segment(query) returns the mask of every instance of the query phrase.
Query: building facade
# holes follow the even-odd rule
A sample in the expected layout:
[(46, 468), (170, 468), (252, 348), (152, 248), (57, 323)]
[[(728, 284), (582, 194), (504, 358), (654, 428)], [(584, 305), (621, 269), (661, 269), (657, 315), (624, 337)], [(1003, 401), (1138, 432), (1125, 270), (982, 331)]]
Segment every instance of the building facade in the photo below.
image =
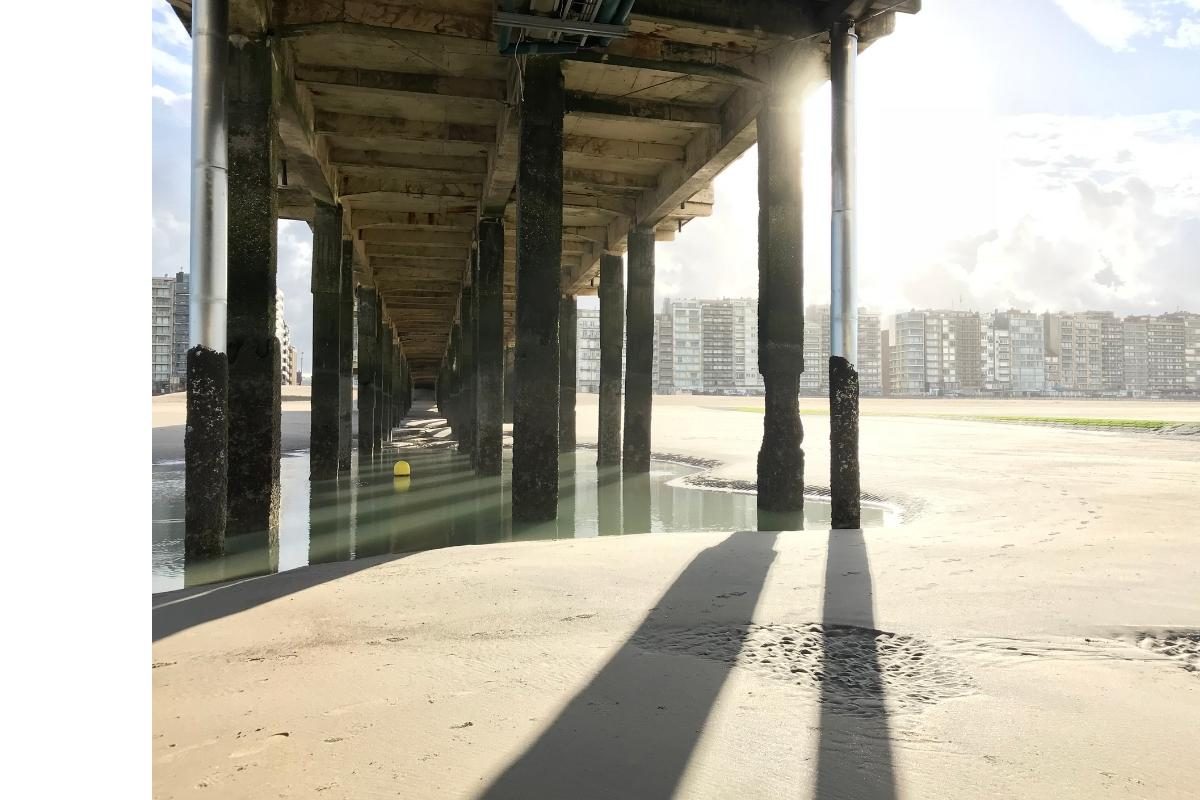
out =
[(174, 279), (167, 276), (152, 278), (152, 393), (157, 394), (171, 391), (172, 379), (174, 372), (174, 343), (175, 339), (174, 306)]
[[(800, 379), (801, 394), (827, 395), (829, 388), (829, 359), (831, 355), (831, 325), (829, 305), (809, 305), (805, 311), (804, 334), (804, 370)], [(864, 308), (858, 308), (858, 359), (859, 385), (860, 395), (869, 396), (882, 394), (882, 352), (880, 335), (881, 323), (879, 314)]]

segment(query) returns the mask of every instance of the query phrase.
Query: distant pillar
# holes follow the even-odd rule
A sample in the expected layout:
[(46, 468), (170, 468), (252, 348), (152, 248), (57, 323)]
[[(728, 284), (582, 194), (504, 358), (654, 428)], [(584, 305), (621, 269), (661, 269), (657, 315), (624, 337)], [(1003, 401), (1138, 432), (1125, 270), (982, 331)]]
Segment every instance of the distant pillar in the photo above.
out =
[(376, 327), (377, 301), (375, 289), (362, 286), (358, 289), (358, 394), (357, 400), (358, 420), (358, 445), (361, 469), (363, 456), (370, 457), (375, 451), (373, 432), (375, 428), (375, 382), (377, 378), (375, 366), (375, 353), (377, 342), (374, 332)]
[[(799, 527), (799, 514), (803, 509), (803, 432), (798, 407), (799, 376), (803, 370), (803, 310), (801, 147), (801, 120), (796, 107), (798, 98), (791, 98), (780, 84), (766, 100), (757, 120), (759, 189), (759, 368), (764, 380), (765, 396), (764, 434), (758, 457), (757, 498), (760, 528)], [(771, 514), (792, 515), (777, 526)]]
[(310, 471), (312, 479), (328, 479), (337, 477), (340, 421), (339, 350), (341, 272), (342, 212), (338, 206), (317, 202), (314, 214), (312, 273), (313, 313), (313, 370), (311, 404)]
[(193, 5), (192, 148), (190, 254), (189, 343), (186, 366), (187, 408), (184, 440), (185, 462), (185, 582), (189, 581), (194, 563), (218, 557), (223, 554), (227, 517), (228, 420), (227, 293), (227, 173), (225, 114), (225, 73), (228, 43), (228, 4), (222, 0), (198, 0)]
[(461, 440), (463, 433), (461, 416), (462, 408), (462, 328), (460, 322), (455, 322), (451, 329), (448, 357), (448, 391), (449, 397), (448, 404), (449, 410), (448, 419), (456, 440)]
[(512, 425), (514, 414), (515, 376), (515, 346), (506, 346), (504, 350), (504, 372), (503, 385), (504, 389), (503, 402), (503, 423)]
[(391, 355), (393, 347), (393, 341), (392, 330), (389, 324), (385, 322), (381, 329), (380, 371), (379, 382), (381, 394), (380, 410), (381, 422), (381, 444), (390, 441), (392, 424), (391, 395), (392, 384), (391, 363)]
[(627, 333), (627, 347), (625, 373), (623, 465), (624, 474), (648, 473), (650, 468), (652, 396), (653, 392), (654, 315), (655, 229), (638, 227), (630, 232), (628, 238), (628, 274), (626, 327)]
[(349, 472), (351, 465), (352, 437), (353, 373), (354, 292), (353, 263), (354, 252), (352, 239), (343, 239), (342, 244), (342, 265), (339, 298), (339, 328), (338, 341), (339, 363), (339, 434), (338, 465), (340, 471)]
[(561, 278), (563, 178), (562, 164), (564, 87), (560, 61), (557, 57), (529, 56), (525, 65), (519, 140), (517, 232), (517, 289), (513, 463), (512, 472), (512, 518), (517, 521), (548, 521), (556, 518), (558, 493), (559, 305)]
[(227, 333), (229, 385), (228, 535), (255, 533), (278, 537), (280, 454), (280, 345), (276, 337), (277, 177), (276, 173), (277, 101), (273, 90), (274, 74), (270, 45), (262, 40), (228, 48), (228, 69), (225, 80), (228, 130), (228, 304)]
[(384, 420), (384, 391), (383, 387), (384, 373), (382, 360), (384, 348), (383, 334), (385, 323), (383, 298), (377, 291), (375, 299), (375, 325), (371, 335), (375, 342), (372, 354), (375, 373), (375, 380), (373, 384), (374, 398), (374, 407), (373, 426), (371, 434), (375, 451), (380, 451), (383, 440)]
[(622, 360), (624, 328), (624, 266), (622, 256), (605, 253), (600, 258), (599, 315), (600, 372), (599, 379), (598, 466), (616, 466), (621, 464)]
[(855, 213), (856, 175), (855, 84), (858, 39), (853, 23), (837, 22), (831, 31), (832, 163), (831, 357), (829, 363), (831, 512), (834, 529), (858, 529), (861, 525), (859, 457), (859, 412), (857, 277)]
[(474, 352), (476, 336), (474, 320), (475, 307), (474, 300), (474, 285), (463, 286), (461, 297), (461, 307), (462, 333), (460, 398), (462, 406), (461, 419), (461, 435), (458, 441), (458, 451), (473, 457), (476, 416), (475, 399), (475, 359)]
[(577, 301), (573, 295), (564, 295), (560, 302), (560, 414), (559, 425), (560, 451), (564, 453), (573, 452), (576, 447), (576, 401), (577, 379)]
[(506, 389), (503, 382), (505, 361), (503, 303), (504, 253), (504, 233), (502, 219), (486, 218), (480, 221), (478, 228), (479, 254), (477, 262), (476, 284), (478, 343), (477, 359), (478, 363), (476, 445), (476, 469), (479, 474), (493, 476), (501, 474), (503, 399)]

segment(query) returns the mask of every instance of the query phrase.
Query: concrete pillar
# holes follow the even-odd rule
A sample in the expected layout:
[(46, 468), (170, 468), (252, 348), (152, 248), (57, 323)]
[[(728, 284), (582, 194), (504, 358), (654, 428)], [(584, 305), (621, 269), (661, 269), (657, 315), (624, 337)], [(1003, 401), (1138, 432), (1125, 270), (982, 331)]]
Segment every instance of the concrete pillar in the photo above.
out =
[(764, 434), (758, 457), (757, 497), (760, 528), (797, 527), (803, 507), (803, 431), (798, 409), (798, 385), (803, 366), (803, 310), (801, 147), (801, 120), (796, 107), (798, 99), (777, 90), (767, 98), (757, 120), (759, 189), (759, 367), (765, 386)]
[(228, 181), (227, 342), (229, 384), (228, 483), (228, 509), (227, 536), (254, 533), (278, 536), (280, 448), (280, 345), (275, 335), (277, 236), (276, 171), (277, 103), (273, 87), (273, 64), (269, 44), (260, 40), (228, 48), (226, 80)]
[(462, 402), (461, 373), (462, 363), (462, 328), (460, 322), (455, 322), (451, 330), (448, 357), (448, 419), (456, 441), (460, 441), (463, 435), (461, 416)]
[(227, 517), (228, 411), (228, 362), (226, 354), (198, 344), (187, 352), (187, 408), (184, 445), (185, 451), (185, 582), (189, 582), (192, 563), (217, 558), (223, 554)]
[(314, 214), (312, 274), (313, 309), (313, 370), (311, 403), (310, 470), (312, 479), (331, 479), (337, 477), (340, 422), (339, 351), (341, 272), (342, 254), (341, 247), (342, 211), (338, 206), (317, 202)]
[(372, 436), (375, 451), (379, 453), (383, 440), (384, 418), (384, 394), (383, 385), (384, 375), (382, 366), (383, 346), (383, 334), (385, 322), (383, 300), (377, 291), (375, 299), (375, 326), (371, 333), (374, 340), (373, 359), (373, 365), (375, 372), (375, 380), (373, 384), (374, 398), (374, 410)]
[(623, 469), (624, 474), (648, 473), (650, 468), (652, 396), (653, 392), (655, 235), (654, 229), (638, 227), (630, 232), (628, 238), (628, 274), (626, 328), (627, 349), (625, 371)]
[(565, 295), (560, 300), (560, 393), (559, 436), (560, 453), (572, 453), (576, 447), (576, 400), (577, 378), (577, 304), (575, 296)]
[(564, 92), (560, 60), (551, 56), (529, 56), (525, 64), (519, 140), (517, 219), (517, 291), (513, 461), (512, 476), (512, 517), (518, 521), (548, 521), (556, 518), (558, 491), (559, 325), (558, 319), (561, 276), (563, 176), (562, 163)]
[(599, 388), (598, 456), (597, 463), (601, 466), (615, 466), (621, 464), (622, 358), (624, 330), (624, 266), (622, 256), (604, 253), (600, 261), (599, 311), (600, 365)]
[(503, 423), (512, 424), (514, 415), (515, 375), (515, 346), (505, 346), (504, 353), (504, 369), (503, 385), (504, 389), (503, 404)]
[(474, 296), (474, 286), (469, 285), (462, 288), (460, 312), (462, 329), (461, 348), (460, 399), (461, 407), (461, 434), (458, 439), (458, 452), (474, 457), (474, 431), (476, 420), (475, 395), (475, 359), (474, 352), (476, 337), (474, 318), (475, 309)]
[(380, 444), (390, 441), (391, 419), (390, 399), (391, 389), (391, 379), (390, 358), (392, 347), (392, 339), (390, 325), (386, 322), (381, 326), (380, 339), (379, 378), (378, 382), (380, 393), (379, 409), (380, 423)]
[(339, 298), (339, 324), (338, 341), (339, 363), (339, 436), (338, 463), (339, 471), (348, 473), (351, 466), (353, 386), (353, 353), (354, 311), (353, 240), (342, 239), (342, 265)]
[(358, 419), (358, 446), (361, 462), (368, 459), (375, 451), (373, 432), (375, 427), (375, 382), (377, 378), (374, 361), (377, 341), (373, 334), (376, 327), (377, 301), (375, 288), (360, 286), (358, 290), (358, 395), (357, 399)]
[(477, 355), (478, 364), (476, 446), (476, 471), (482, 475), (493, 476), (501, 474), (502, 456), (502, 428), (505, 360), (503, 303), (504, 251), (503, 221), (498, 218), (487, 218), (480, 221), (478, 228), (479, 257), (477, 261), (476, 286), (478, 345)]

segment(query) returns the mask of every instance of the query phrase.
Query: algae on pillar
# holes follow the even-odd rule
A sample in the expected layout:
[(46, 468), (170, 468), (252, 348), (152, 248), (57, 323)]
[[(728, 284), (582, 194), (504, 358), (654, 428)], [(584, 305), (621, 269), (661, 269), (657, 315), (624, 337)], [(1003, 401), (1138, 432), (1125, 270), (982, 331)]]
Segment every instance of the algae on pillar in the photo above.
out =
[(267, 41), (245, 41), (229, 47), (225, 88), (228, 135), (227, 342), (229, 387), (228, 470), (228, 510), (227, 535), (258, 533), (273, 539), (278, 536), (280, 457), (280, 344), (275, 336), (277, 239), (277, 159), (275, 149), (278, 116), (271, 48)]
[(601, 466), (616, 466), (621, 463), (622, 393), (622, 357), (624, 330), (624, 264), (620, 255), (605, 253), (600, 257), (599, 318), (600, 370), (599, 379), (598, 446), (597, 464)]
[(341, 273), (342, 265), (342, 211), (338, 206), (317, 202), (314, 213), (312, 275), (313, 311), (313, 370), (311, 403), (310, 468), (311, 477), (315, 479), (336, 478), (338, 470), (340, 420), (339, 351)]
[(353, 240), (342, 239), (342, 266), (339, 299), (339, 437), (338, 460), (339, 470), (347, 471), (351, 468), (353, 387), (352, 383), (354, 314)]
[(504, 233), (502, 219), (485, 217), (478, 225), (479, 254), (477, 262), (476, 285), (478, 348), (476, 355), (478, 363), (476, 443), (476, 470), (482, 475), (494, 476), (501, 474), (503, 398), (509, 387), (504, 387), (504, 368), (505, 364), (503, 300), (504, 254)]
[(559, 423), (560, 451), (564, 453), (572, 453), (576, 448), (576, 401), (577, 379), (577, 303), (574, 295), (563, 295), (560, 304), (560, 415)]
[(638, 227), (630, 232), (628, 239), (627, 313), (625, 321), (627, 332), (627, 347), (625, 371), (623, 469), (624, 474), (648, 473), (650, 468), (651, 436), (651, 421), (653, 394), (654, 312), (655, 232), (653, 228)]
[(521, 100), (517, 193), (517, 287), (513, 465), (512, 470), (512, 519), (519, 521), (548, 521), (556, 518), (558, 497), (559, 313), (562, 244), (564, 84), (559, 57), (529, 55), (524, 68), (524, 89)]
[(358, 393), (357, 401), (358, 419), (358, 446), (360, 457), (364, 455), (369, 456), (375, 452), (373, 432), (375, 428), (375, 401), (376, 397), (374, 387), (377, 376), (375, 365), (375, 356), (377, 341), (373, 334), (376, 324), (377, 303), (375, 289), (360, 285), (358, 292)]

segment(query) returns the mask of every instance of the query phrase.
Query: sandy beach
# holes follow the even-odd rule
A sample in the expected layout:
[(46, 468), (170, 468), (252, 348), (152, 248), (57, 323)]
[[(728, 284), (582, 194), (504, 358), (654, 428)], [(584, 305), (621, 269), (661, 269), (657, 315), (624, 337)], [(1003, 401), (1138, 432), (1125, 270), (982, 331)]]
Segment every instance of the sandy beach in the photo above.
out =
[[(469, 546), (311, 567), (231, 585), (154, 595), (154, 796), (183, 797), (446, 797), (1187, 798), (1200, 782), (1194, 729), (1200, 714), (1200, 438), (1139, 431), (1110, 432), (942, 417), (1018, 416), (1200, 421), (1200, 404), (1117, 401), (864, 400), (862, 489), (907, 505), (912, 517), (900, 527), (852, 532), (673, 534)], [(653, 450), (720, 461), (712, 476), (732, 481), (752, 480), (762, 421), (755, 398), (674, 397), (655, 400)], [(828, 485), (828, 422), (818, 398), (803, 398), (807, 484)], [(595, 442), (596, 397), (579, 395), (579, 441)], [(155, 402), (156, 456), (179, 425)]]

